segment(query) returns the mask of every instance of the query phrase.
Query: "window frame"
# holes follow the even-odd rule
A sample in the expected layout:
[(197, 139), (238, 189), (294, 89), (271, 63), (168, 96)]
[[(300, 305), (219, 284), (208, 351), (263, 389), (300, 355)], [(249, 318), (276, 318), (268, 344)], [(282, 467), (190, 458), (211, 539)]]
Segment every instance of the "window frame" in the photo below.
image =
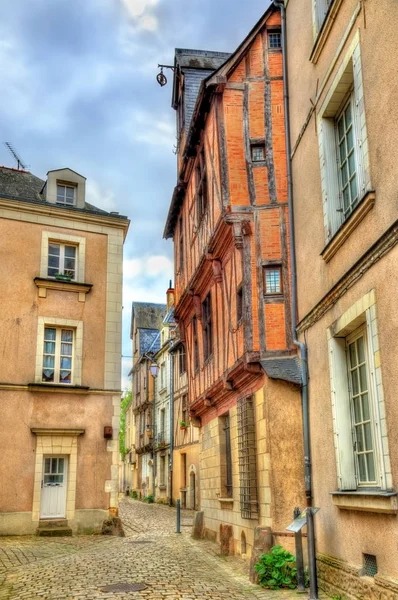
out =
[[(35, 383), (47, 386), (60, 385), (65, 387), (82, 386), (82, 369), (83, 347), (83, 322), (69, 319), (62, 319), (50, 317), (38, 317), (38, 322), (36, 352)], [(73, 346), (72, 369), (71, 383), (53, 382), (43, 382), (42, 379), (44, 350), (45, 328), (65, 329), (74, 331)]]
[(193, 349), (193, 361), (194, 373), (197, 373), (199, 371), (200, 363), (199, 347), (198, 328), (198, 320), (195, 314), (192, 318), (192, 327)]
[(209, 203), (208, 192), (207, 177), (206, 160), (204, 147), (203, 144), (200, 150), (199, 149), (195, 170), (196, 194), (197, 227), (200, 225), (207, 211)]
[(178, 260), (180, 274), (182, 274), (184, 270), (184, 258), (185, 260), (184, 251), (184, 243), (183, 222), (183, 218), (184, 217), (180, 216), (179, 221), (179, 246), (178, 244), (179, 251), (179, 262)]
[(212, 310), (211, 291), (209, 291), (202, 303), (202, 323), (203, 345), (203, 354), (205, 363), (211, 359), (213, 354), (213, 333), (212, 314)]
[(242, 323), (243, 319), (244, 293), (243, 286), (242, 282), (238, 287), (237, 289), (236, 298), (236, 312), (237, 324), (238, 326)]
[(180, 377), (185, 374), (187, 369), (186, 360), (186, 355), (185, 348), (182, 344), (179, 348), (178, 354), (179, 360), (179, 375)]
[[(59, 206), (65, 206), (67, 207), (76, 206), (77, 200), (77, 184), (71, 183), (73, 182), (56, 181), (56, 200), (55, 204)], [(72, 203), (64, 201), (63, 203), (58, 200), (59, 196), (59, 188), (64, 188), (64, 198), (66, 201), (66, 189), (73, 189), (73, 201)]]
[(76, 271), (74, 280), (83, 283), (85, 282), (85, 267), (86, 245), (86, 238), (84, 237), (66, 234), (53, 231), (42, 231), (40, 269), (40, 277), (45, 279), (49, 278), (48, 273), (49, 247), (50, 243), (76, 246)]
[[(389, 452), (389, 446), (386, 421), (377, 325), (375, 293), (371, 290), (344, 313), (327, 330), (329, 357), (331, 399), (338, 489), (344, 492), (355, 492), (369, 490), (376, 493), (393, 489)], [(347, 342), (365, 334), (366, 339), (366, 349), (369, 404), (369, 412), (372, 417), (372, 428), (375, 463), (376, 484), (360, 481), (358, 477), (353, 434), (352, 406), (347, 355)]]
[[(75, 331), (73, 328), (62, 327), (58, 327), (51, 325), (46, 325), (44, 328), (43, 355), (42, 383), (47, 383), (71, 386), (73, 382), (74, 361)], [(61, 369), (62, 358), (70, 358), (71, 362), (70, 373), (70, 381), (61, 381), (61, 371), (70, 369)], [(44, 380), (44, 369), (51, 369), (53, 373), (53, 380)], [(54, 367), (44, 367), (45, 358), (48, 357), (53, 357), (54, 361)], [(62, 344), (71, 345), (71, 354), (62, 353)], [(72, 333), (72, 341), (66, 341), (62, 339), (62, 334), (66, 332)], [(45, 349), (46, 343), (54, 344), (54, 353), (46, 352)], [(55, 330), (55, 338), (46, 337), (46, 332), (50, 330)]]
[[(357, 224), (367, 214), (368, 210), (358, 209), (367, 195), (371, 190), (370, 167), (362, 75), (359, 36), (356, 34), (330, 86), (317, 115), (317, 125), (319, 145), (319, 155), (324, 219), (325, 241), (327, 246), (357, 209), (362, 214), (355, 218)], [(344, 217), (343, 203), (340, 186), (340, 169), (337, 160), (338, 147), (336, 129), (337, 119), (341, 112), (350, 100), (352, 104), (352, 112), (358, 200), (349, 213)]]
[[(268, 297), (277, 296), (283, 296), (283, 287), (282, 264), (267, 264), (263, 266), (263, 285), (264, 295)], [(272, 271), (278, 271), (279, 275), (279, 291), (267, 291), (267, 273)]]
[[(357, 488), (379, 487), (377, 482), (380, 480), (378, 464), (377, 450), (375, 441), (376, 439), (374, 408), (374, 400), (372, 396), (372, 391), (369, 378), (370, 368), (366, 329), (366, 325), (362, 325), (346, 337), (346, 362), (348, 374), (348, 384), (353, 442), (353, 449), (355, 460), (355, 466), (357, 482)], [(366, 379), (367, 387), (369, 419), (361, 422), (356, 421), (354, 403), (354, 395), (352, 377), (350, 379), (350, 373), (356, 369), (356, 365), (352, 366), (349, 349), (351, 345), (356, 343), (359, 338), (363, 338), (364, 348), (364, 363), (366, 367)], [(363, 428), (366, 421), (369, 421), (371, 434), (373, 460), (374, 464), (375, 477), (374, 481), (361, 481), (359, 461), (359, 454), (366, 453), (366, 451), (358, 451), (359, 444), (357, 435), (355, 430), (359, 425)], [(362, 434), (365, 442), (366, 435)], [(366, 464), (366, 472), (369, 467)], [(364, 410), (362, 406), (361, 412)], [(361, 385), (360, 381), (357, 382)]]
[[(267, 44), (268, 50), (273, 51), (277, 51), (282, 49), (282, 34), (281, 29), (271, 29), (267, 31), (268, 42)], [(273, 46), (271, 43), (271, 36), (276, 36), (274, 35), (279, 35), (279, 42), (280, 42), (278, 46)]]
[(74, 276), (70, 278), (73, 281), (78, 281), (76, 276), (79, 272), (78, 267), (78, 245), (55, 241), (49, 239), (48, 246), (48, 256), (47, 277), (52, 279), (56, 277), (56, 275), (50, 275), (48, 272), (50, 268), (55, 270), (55, 267), (50, 267), (49, 263), (50, 259), (50, 256), (56, 256), (50, 254), (50, 246), (59, 246), (60, 251), (59, 256), (59, 264), (57, 273), (64, 275), (69, 274), (65, 272), (70, 269), (65, 269), (65, 260), (70, 257), (65, 257), (65, 248), (74, 248), (75, 252), (74, 260), (75, 260)]

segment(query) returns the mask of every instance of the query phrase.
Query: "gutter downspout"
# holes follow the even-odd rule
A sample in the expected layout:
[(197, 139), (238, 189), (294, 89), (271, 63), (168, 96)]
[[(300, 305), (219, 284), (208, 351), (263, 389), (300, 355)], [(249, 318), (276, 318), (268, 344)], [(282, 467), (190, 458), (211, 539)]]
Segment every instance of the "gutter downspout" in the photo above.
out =
[(316, 564), (316, 553), (314, 523), (312, 508), (312, 476), (310, 430), (308, 379), (308, 353), (306, 344), (297, 339), (297, 284), (296, 253), (294, 223), (293, 190), (291, 159), (289, 100), (287, 53), (286, 20), (286, 12), (284, 0), (272, 0), (274, 5), (281, 10), (282, 55), (284, 92), (284, 111), (285, 141), (287, 168), (288, 200), (289, 226), (289, 237), (291, 257), (291, 284), (292, 288), (291, 309), (293, 343), (299, 348), (301, 361), (301, 373), (302, 383), (301, 387), (303, 430), (305, 470), (305, 489), (307, 505), (307, 517), (308, 551), (310, 583), (310, 600), (318, 600), (318, 588)]

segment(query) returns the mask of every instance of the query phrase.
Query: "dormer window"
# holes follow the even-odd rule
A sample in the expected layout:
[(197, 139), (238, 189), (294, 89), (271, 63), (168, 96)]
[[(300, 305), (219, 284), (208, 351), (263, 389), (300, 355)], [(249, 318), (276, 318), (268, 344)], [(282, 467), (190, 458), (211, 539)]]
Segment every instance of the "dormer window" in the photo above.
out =
[(71, 206), (74, 206), (76, 203), (76, 186), (72, 186), (67, 184), (61, 184), (57, 183), (57, 191), (56, 204)]

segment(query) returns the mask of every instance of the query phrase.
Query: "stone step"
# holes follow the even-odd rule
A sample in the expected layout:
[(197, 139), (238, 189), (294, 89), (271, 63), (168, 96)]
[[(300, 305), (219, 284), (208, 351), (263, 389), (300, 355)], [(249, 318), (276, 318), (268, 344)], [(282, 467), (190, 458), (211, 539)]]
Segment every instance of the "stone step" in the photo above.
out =
[(45, 536), (51, 537), (72, 536), (72, 529), (67, 526), (62, 527), (61, 525), (57, 527), (38, 527), (36, 531), (36, 535), (44, 537)]
[(62, 527), (67, 527), (68, 523), (67, 519), (61, 518), (59, 519), (43, 519), (39, 520), (39, 528)]

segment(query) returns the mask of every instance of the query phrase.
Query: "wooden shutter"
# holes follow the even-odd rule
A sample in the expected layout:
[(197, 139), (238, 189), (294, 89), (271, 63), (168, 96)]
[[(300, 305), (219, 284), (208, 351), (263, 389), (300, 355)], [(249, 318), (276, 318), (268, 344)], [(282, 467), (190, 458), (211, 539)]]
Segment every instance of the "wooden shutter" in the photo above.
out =
[(329, 345), (331, 376), (331, 384), (332, 402), (334, 409), (334, 430), (338, 462), (338, 468), (339, 488), (342, 490), (355, 490), (357, 486), (354, 457), (352, 431), (351, 415), (347, 371), (346, 359), (345, 338), (331, 338)]

